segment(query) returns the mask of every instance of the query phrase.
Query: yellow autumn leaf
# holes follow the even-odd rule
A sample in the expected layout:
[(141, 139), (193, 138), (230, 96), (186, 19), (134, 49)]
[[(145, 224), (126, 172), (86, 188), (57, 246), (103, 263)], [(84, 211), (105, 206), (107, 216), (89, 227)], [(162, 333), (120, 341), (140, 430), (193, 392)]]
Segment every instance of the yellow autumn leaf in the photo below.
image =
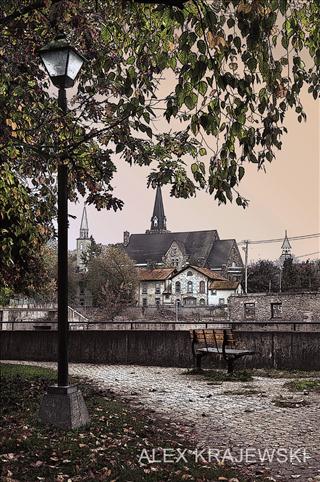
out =
[(208, 32), (207, 37), (208, 44), (210, 48), (223, 47), (226, 45), (226, 42), (223, 36), (215, 35), (212, 34), (212, 32)]
[(241, 2), (238, 6), (237, 10), (239, 14), (240, 13), (250, 13), (252, 7), (251, 5), (244, 2)]

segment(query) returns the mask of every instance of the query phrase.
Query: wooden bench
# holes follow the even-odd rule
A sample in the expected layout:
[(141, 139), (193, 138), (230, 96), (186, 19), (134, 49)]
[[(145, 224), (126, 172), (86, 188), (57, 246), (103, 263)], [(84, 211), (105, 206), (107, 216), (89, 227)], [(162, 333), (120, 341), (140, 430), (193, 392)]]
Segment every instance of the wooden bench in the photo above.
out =
[(234, 369), (234, 361), (241, 357), (254, 354), (254, 351), (246, 349), (237, 349), (234, 332), (229, 328), (221, 329), (203, 329), (191, 330), (192, 346), (192, 352), (194, 359), (194, 368), (201, 371), (201, 362), (203, 357), (210, 353), (218, 354), (223, 356), (227, 363), (227, 369), (229, 374), (232, 374)]

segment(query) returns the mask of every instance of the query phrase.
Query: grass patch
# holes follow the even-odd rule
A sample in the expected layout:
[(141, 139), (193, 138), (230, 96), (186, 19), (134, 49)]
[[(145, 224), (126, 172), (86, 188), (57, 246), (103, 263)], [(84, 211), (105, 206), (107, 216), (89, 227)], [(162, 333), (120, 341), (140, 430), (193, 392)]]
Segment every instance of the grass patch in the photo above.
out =
[(184, 439), (183, 435), (184, 428), (182, 424), (165, 421), (154, 417), (147, 410), (133, 408), (107, 391), (96, 388), (86, 383), (79, 383), (91, 417), (91, 424), (78, 430), (67, 431), (41, 425), (37, 418), (40, 401), (46, 388), (57, 375), (54, 371), (31, 366), (1, 365), (1, 399), (0, 458), (2, 465), (1, 480), (7, 480), (23, 482), (39, 481), (50, 482), (62, 482), (70, 479), (74, 482), (122, 481), (144, 482), (183, 481), (181, 480), (213, 481), (223, 477), (228, 478), (235, 477), (241, 482), (248, 482), (253, 479), (248, 475), (241, 476), (233, 470), (211, 464), (195, 463), (194, 457), (187, 457), (187, 464), (182, 460), (176, 463), (157, 463), (141, 465), (138, 460), (141, 449), (146, 449), (150, 455), (152, 448), (156, 448), (157, 454), (161, 453), (161, 447), (195, 450), (189, 441)]
[(193, 376), (197, 376), (202, 379), (206, 379), (214, 383), (211, 384), (220, 384), (227, 381), (230, 382), (246, 382), (253, 381), (253, 377), (251, 373), (247, 371), (236, 371), (231, 375), (225, 371), (219, 370), (211, 370), (209, 369), (200, 371), (192, 369), (182, 373), (182, 374)]
[(267, 369), (252, 369), (251, 372), (253, 376), (258, 377), (262, 377), (279, 379), (286, 378), (292, 379), (303, 378), (320, 378), (320, 371), (313, 371), (291, 370)]
[(8, 364), (4, 364), (0, 363), (0, 377), (11, 378), (20, 377), (24, 379), (43, 378), (56, 381), (57, 377), (57, 372), (54, 370), (48, 368), (44, 368), (36, 366), (28, 365)]
[(310, 380), (298, 379), (288, 382), (286, 382), (283, 386), (292, 392), (298, 392), (307, 391), (320, 392), (320, 380)]

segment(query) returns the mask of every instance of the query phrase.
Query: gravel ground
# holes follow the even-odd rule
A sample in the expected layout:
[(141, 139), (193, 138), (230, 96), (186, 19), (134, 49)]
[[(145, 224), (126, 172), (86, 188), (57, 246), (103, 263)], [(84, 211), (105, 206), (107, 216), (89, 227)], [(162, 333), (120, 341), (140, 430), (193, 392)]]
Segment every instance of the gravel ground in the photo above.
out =
[[(308, 482), (320, 480), (320, 393), (291, 393), (283, 387), (286, 379), (255, 377), (253, 382), (223, 382), (220, 386), (194, 376), (186, 376), (184, 369), (174, 368), (110, 365), (70, 364), (70, 374), (90, 379), (103, 388), (111, 389), (114, 393), (124, 396), (132, 406), (142, 405), (163, 418), (183, 422), (198, 454), (200, 460), (216, 460), (227, 463), (233, 456), (238, 464), (249, 466), (253, 474), (271, 473), (271, 480), (291, 481), (295, 479)], [(55, 363), (16, 362), (55, 368)], [(279, 399), (285, 406), (275, 406), (274, 399)], [(260, 460), (264, 455), (265, 461)]]

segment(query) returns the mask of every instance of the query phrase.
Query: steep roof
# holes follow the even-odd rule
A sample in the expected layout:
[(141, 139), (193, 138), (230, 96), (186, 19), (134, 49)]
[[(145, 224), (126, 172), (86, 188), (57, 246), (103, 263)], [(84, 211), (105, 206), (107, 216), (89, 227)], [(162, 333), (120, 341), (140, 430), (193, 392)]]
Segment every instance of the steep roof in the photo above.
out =
[(80, 228), (80, 239), (84, 239), (88, 238), (89, 231), (88, 224), (87, 213), (86, 208), (84, 205), (82, 216)]
[(193, 261), (197, 263), (201, 261), (205, 264), (214, 244), (219, 238), (218, 234), (216, 230), (206, 230), (206, 231), (153, 233), (147, 234), (131, 234), (128, 246), (125, 249), (127, 254), (138, 264), (143, 264), (151, 262), (161, 263), (164, 255), (170, 247), (173, 241), (177, 241), (178, 244), (183, 243), (187, 255), (191, 257)]
[(159, 269), (157, 268), (152, 270), (144, 269), (139, 269), (138, 272), (138, 277), (139, 281), (150, 281), (165, 280), (169, 278), (173, 273), (176, 270), (173, 268), (163, 268)]
[(240, 283), (238, 281), (222, 280), (216, 280), (210, 282), (208, 287), (209, 289), (220, 290), (236, 290), (238, 287)]
[(191, 268), (201, 273), (207, 277), (212, 280), (218, 280), (227, 281), (227, 279), (223, 277), (223, 276), (212, 271), (210, 269), (192, 265), (188, 265), (188, 266), (183, 267), (180, 271), (172, 276), (173, 278), (176, 274), (180, 274), (182, 272)]
[(157, 188), (155, 202), (152, 216), (151, 221), (151, 231), (156, 231), (154, 232), (166, 230), (166, 218), (164, 210), (161, 188), (158, 184)]
[(212, 268), (218, 268), (222, 266), (227, 264), (230, 254), (230, 252), (234, 244), (236, 245), (235, 239), (228, 239), (226, 240), (217, 240), (213, 242), (211, 250), (207, 259), (207, 263), (206, 264)]

